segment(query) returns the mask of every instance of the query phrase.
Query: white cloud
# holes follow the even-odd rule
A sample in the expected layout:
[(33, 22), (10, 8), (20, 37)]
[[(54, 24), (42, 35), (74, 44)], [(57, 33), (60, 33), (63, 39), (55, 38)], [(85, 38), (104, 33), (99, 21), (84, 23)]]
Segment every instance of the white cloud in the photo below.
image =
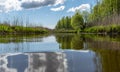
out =
[(67, 0), (56, 0), (56, 1), (55, 5), (62, 4)]
[(11, 10), (21, 10), (23, 8), (20, 7), (21, 3), (17, 0), (4, 0), (6, 1), (1, 1), (0, 4), (0, 12), (7, 12)]
[(77, 10), (83, 11), (86, 10), (90, 10), (90, 4), (81, 4), (81, 5), (77, 7), (73, 7), (68, 10), (67, 12), (75, 12)]
[(22, 0), (21, 8), (22, 7), (25, 9), (35, 8), (40, 7), (47, 6), (56, 5), (54, 6), (61, 4), (62, 4), (66, 1), (64, 0)]
[(61, 6), (57, 8), (52, 8), (49, 10), (54, 11), (61, 11), (65, 9), (65, 6)]
[(55, 6), (61, 4), (62, 4), (66, 1), (64, 0), (0, 0), (0, 12), (7, 12), (15, 10), (29, 9), (30, 9), (43, 7), (44, 6)]

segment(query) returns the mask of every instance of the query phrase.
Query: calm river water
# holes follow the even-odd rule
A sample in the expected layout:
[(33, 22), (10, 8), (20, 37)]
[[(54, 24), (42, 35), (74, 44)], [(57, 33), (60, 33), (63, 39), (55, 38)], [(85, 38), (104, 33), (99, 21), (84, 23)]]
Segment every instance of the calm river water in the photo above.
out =
[(18, 36), (12, 36), (8, 35), (4, 36), (0, 36), (0, 72), (119, 72), (120, 70), (120, 36), (106, 35), (95, 35), (91, 34), (89, 35), (85, 34), (79, 35), (81, 34), (56, 34), (52, 35), (38, 35)]

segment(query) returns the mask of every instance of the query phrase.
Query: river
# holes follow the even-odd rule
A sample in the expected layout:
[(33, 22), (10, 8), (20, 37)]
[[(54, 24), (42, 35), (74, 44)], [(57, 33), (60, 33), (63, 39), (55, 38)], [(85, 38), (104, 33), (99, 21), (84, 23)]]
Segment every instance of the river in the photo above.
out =
[(18, 36), (20, 35), (12, 36), (10, 35), (0, 36), (0, 72), (119, 72), (120, 70), (120, 36), (116, 35), (103, 35), (85, 34), (54, 34), (50, 35), (36, 35)]

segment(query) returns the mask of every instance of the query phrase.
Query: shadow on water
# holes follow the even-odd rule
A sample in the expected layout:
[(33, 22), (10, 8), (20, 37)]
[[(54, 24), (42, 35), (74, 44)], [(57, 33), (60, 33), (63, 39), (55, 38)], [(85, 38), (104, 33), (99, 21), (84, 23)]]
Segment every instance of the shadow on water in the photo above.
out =
[(9, 36), (0, 36), (0, 72), (119, 72), (120, 70), (120, 36), (118, 35), (97, 35), (89, 34), (91, 35), (85, 34), (81, 34), (83, 35), (77, 34), (54, 34), (56, 35), (52, 35), (48, 36), (47, 35), (43, 36), (41, 35), (21, 36), (15, 36), (17, 37)]

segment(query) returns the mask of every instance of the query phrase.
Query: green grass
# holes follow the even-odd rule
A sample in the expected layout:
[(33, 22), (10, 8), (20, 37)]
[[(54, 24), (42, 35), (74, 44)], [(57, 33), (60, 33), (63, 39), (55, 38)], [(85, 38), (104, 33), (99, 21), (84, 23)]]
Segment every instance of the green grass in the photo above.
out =
[(47, 33), (49, 31), (47, 29), (40, 27), (29, 27), (17, 26), (13, 26), (1, 24), (0, 27), (0, 34), (35, 34), (39, 33), (37, 34), (41, 33), (39, 34), (43, 33)]
[(114, 25), (104, 26), (96, 26), (90, 27), (85, 29), (84, 32), (91, 33), (120, 33), (120, 25), (118, 25), (112, 24)]
[(60, 29), (58, 30), (54, 30), (55, 33), (77, 33), (77, 31), (75, 30), (70, 30)]

